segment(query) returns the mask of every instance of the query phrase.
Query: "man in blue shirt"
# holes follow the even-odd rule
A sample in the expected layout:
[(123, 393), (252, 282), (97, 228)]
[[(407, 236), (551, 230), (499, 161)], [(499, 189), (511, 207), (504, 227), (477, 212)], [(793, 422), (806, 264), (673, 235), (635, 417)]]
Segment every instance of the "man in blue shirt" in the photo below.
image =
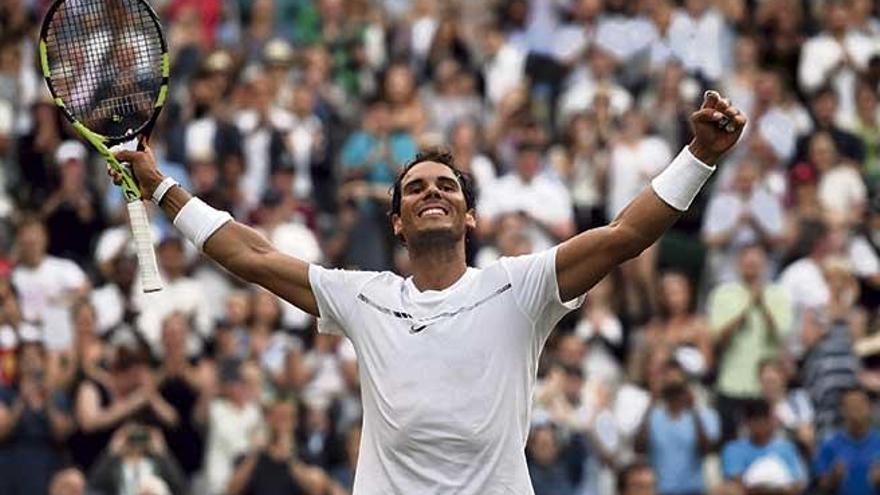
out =
[(880, 493), (880, 432), (871, 427), (871, 402), (866, 392), (859, 388), (849, 388), (842, 394), (840, 406), (844, 420), (844, 430), (831, 435), (822, 444), (815, 462), (815, 470), (819, 486), (825, 493), (832, 493), (840, 495), (867, 495)]
[(670, 360), (665, 366), (663, 376), (662, 405), (650, 407), (645, 416), (636, 441), (636, 450), (647, 453), (657, 476), (657, 492), (663, 495), (682, 495), (699, 494), (706, 492), (702, 472), (703, 457), (713, 451), (720, 434), (720, 424), (717, 412), (708, 408), (695, 406), (693, 395), (688, 386), (686, 374), (677, 360)]
[(796, 446), (784, 437), (776, 435), (774, 419), (769, 404), (765, 401), (761, 400), (745, 407), (745, 417), (748, 433), (747, 437), (729, 442), (723, 449), (721, 459), (724, 477), (731, 484), (745, 488), (750, 493), (796, 494), (801, 493), (806, 484), (806, 470), (797, 452)]

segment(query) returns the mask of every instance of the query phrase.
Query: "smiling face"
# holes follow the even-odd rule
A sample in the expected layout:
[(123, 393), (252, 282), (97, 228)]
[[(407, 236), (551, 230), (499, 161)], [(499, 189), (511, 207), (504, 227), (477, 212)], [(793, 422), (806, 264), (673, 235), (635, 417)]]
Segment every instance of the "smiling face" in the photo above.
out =
[(430, 161), (425, 161), (412, 166), (401, 180), (399, 212), (392, 215), (392, 225), (395, 235), (402, 238), (411, 249), (415, 246), (427, 245), (426, 243), (446, 243), (453, 244), (464, 239), (467, 229), (476, 227), (476, 221), (473, 209), (469, 209), (462, 185), (451, 168), (441, 163)]

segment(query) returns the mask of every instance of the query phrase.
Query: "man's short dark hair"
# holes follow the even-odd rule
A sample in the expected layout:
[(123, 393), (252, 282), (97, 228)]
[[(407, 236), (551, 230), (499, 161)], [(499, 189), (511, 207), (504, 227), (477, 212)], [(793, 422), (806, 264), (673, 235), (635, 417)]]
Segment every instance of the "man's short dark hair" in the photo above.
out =
[(771, 417), (771, 408), (769, 403), (763, 399), (759, 399), (746, 404), (744, 408), (744, 418), (748, 421), (758, 419), (765, 419)]
[(634, 473), (645, 470), (653, 470), (652, 466), (646, 461), (641, 459), (637, 459), (621, 468), (618, 473), (617, 480), (617, 493), (623, 493), (627, 487), (630, 478)]
[(469, 174), (460, 170), (456, 167), (453, 155), (448, 150), (441, 148), (429, 148), (418, 152), (416, 156), (409, 162), (404, 167), (396, 179), (392, 187), (392, 199), (390, 215), (400, 215), (400, 210), (402, 193), (401, 189), (403, 180), (409, 171), (415, 166), (423, 162), (433, 162), (440, 163), (450, 168), (458, 181), (464, 195), (468, 211), (474, 209), (475, 205), (476, 195), (473, 180)]

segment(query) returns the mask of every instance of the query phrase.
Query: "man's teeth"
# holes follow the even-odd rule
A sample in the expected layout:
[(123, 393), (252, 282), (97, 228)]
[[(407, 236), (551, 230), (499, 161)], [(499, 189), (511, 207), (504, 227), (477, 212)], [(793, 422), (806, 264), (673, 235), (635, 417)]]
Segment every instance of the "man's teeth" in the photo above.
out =
[(439, 208), (430, 208), (422, 212), (422, 216), (435, 215), (443, 215), (445, 214), (444, 210), (443, 210)]

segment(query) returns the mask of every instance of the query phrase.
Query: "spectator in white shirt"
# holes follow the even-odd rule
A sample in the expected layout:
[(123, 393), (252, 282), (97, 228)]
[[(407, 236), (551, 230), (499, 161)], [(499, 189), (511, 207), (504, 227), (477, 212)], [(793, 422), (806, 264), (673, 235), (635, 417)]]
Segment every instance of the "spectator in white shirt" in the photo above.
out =
[(684, 65), (688, 72), (707, 81), (718, 81), (722, 76), (731, 58), (729, 29), (722, 14), (710, 5), (709, 0), (687, 0), (684, 4), (684, 9), (679, 9), (673, 14), (667, 35), (672, 52)]
[(596, 99), (601, 96), (607, 97), (609, 101), (611, 110), (614, 115), (620, 115), (629, 110), (633, 102), (632, 95), (615, 80), (614, 75), (619, 63), (612, 54), (603, 47), (594, 45), (589, 49), (586, 62), (583, 67), (574, 71), (567, 81), (568, 87), (560, 97), (558, 105), (557, 122), (564, 122), (575, 113), (594, 108)]
[(849, 2), (834, 0), (825, 2), (821, 18), (824, 20), (825, 30), (807, 41), (803, 46), (798, 71), (798, 81), (801, 89), (808, 93), (816, 92), (821, 86), (830, 82), (840, 99), (835, 118), (837, 124), (851, 129), (855, 118), (855, 104), (854, 93), (857, 74), (865, 69), (870, 58), (880, 50), (880, 43), (876, 36), (871, 36), (852, 28)]
[[(648, 123), (646, 116), (636, 108), (624, 114), (619, 139), (612, 147), (608, 173), (606, 214), (606, 218), (616, 218), (630, 200), (634, 198), (665, 166), (672, 158), (668, 143), (658, 136), (647, 135)], [(656, 307), (657, 282), (656, 261), (659, 246), (655, 244), (647, 249), (638, 257), (622, 265), (624, 280), (624, 293), (627, 298), (627, 307), (634, 311), (648, 310)]]
[[(258, 224), (259, 229), (282, 253), (300, 258), (311, 263), (319, 263), (323, 261), (324, 256), (316, 236), (305, 223), (303, 218), (296, 210), (295, 200), (289, 195), (285, 196), (279, 192), (271, 189), (264, 193), (261, 203), (260, 216)], [(308, 326), (313, 321), (309, 315), (285, 301), (281, 301), (283, 312), (283, 321), (285, 326), (301, 330)]]
[(484, 236), (492, 236), (497, 228), (497, 221), (500, 216), (507, 213), (521, 213), (529, 219), (531, 224), (530, 234), (536, 251), (548, 248), (554, 244), (573, 235), (575, 230), (573, 216), (573, 209), (569, 193), (563, 184), (542, 170), (541, 148), (530, 144), (520, 144), (517, 151), (515, 171), (500, 178), (484, 190), (478, 204), (477, 210), (481, 218), (480, 233)]
[(219, 362), (218, 371), (221, 389), (221, 397), (210, 402), (208, 413), (208, 427), (206, 447), (205, 469), (210, 495), (224, 495), (229, 480), (233, 473), (234, 464), (237, 458), (249, 452), (254, 446), (263, 444), (266, 440), (262, 430), (263, 418), (258, 404), (248, 387), (242, 372), (242, 364), (234, 358)]
[(179, 312), (194, 319), (193, 329), (197, 331), (190, 337), (189, 345), (193, 351), (199, 350), (201, 344), (200, 339), (207, 340), (211, 330), (212, 320), (209, 300), (204, 296), (205, 291), (201, 283), (187, 275), (187, 262), (182, 239), (170, 237), (161, 242), (157, 251), (158, 262), (165, 284), (164, 290), (145, 294), (138, 283), (135, 284), (133, 297), (141, 312), (137, 322), (138, 329), (154, 355), (161, 356), (161, 327), (163, 319), (175, 312)]
[(525, 73), (526, 51), (510, 42), (498, 24), (489, 24), (483, 29), (482, 47), (485, 59), (482, 69), (487, 98), (494, 105), (498, 105), (506, 95), (523, 83)]
[(83, 296), (88, 292), (90, 285), (83, 271), (72, 261), (47, 255), (47, 233), (44, 225), (35, 219), (28, 219), (21, 224), (17, 232), (18, 264), (12, 273), (12, 282), (18, 293), (23, 321), (42, 326), (44, 342), (48, 350), (61, 350), (70, 348), (73, 342), (72, 326), (69, 316), (69, 308), (76, 299)]
[(818, 186), (818, 195), (820, 203), (825, 211), (835, 214), (843, 215), (854, 221), (861, 219), (867, 200), (867, 188), (856, 164), (839, 156), (834, 142), (830, 134), (826, 132), (818, 132), (811, 137), (808, 148), (808, 159), (820, 175)]
[[(717, 192), (711, 199), (706, 210), (702, 231), (703, 242), (710, 248), (709, 261), (709, 269), (712, 285), (734, 281), (738, 275), (736, 262), (741, 248), (759, 242), (771, 248), (779, 247), (784, 238), (785, 225), (783, 207), (778, 197), (772, 194), (760, 185), (760, 172), (755, 164), (745, 160), (738, 165), (731, 190)], [(771, 258), (770, 273), (775, 272)]]

